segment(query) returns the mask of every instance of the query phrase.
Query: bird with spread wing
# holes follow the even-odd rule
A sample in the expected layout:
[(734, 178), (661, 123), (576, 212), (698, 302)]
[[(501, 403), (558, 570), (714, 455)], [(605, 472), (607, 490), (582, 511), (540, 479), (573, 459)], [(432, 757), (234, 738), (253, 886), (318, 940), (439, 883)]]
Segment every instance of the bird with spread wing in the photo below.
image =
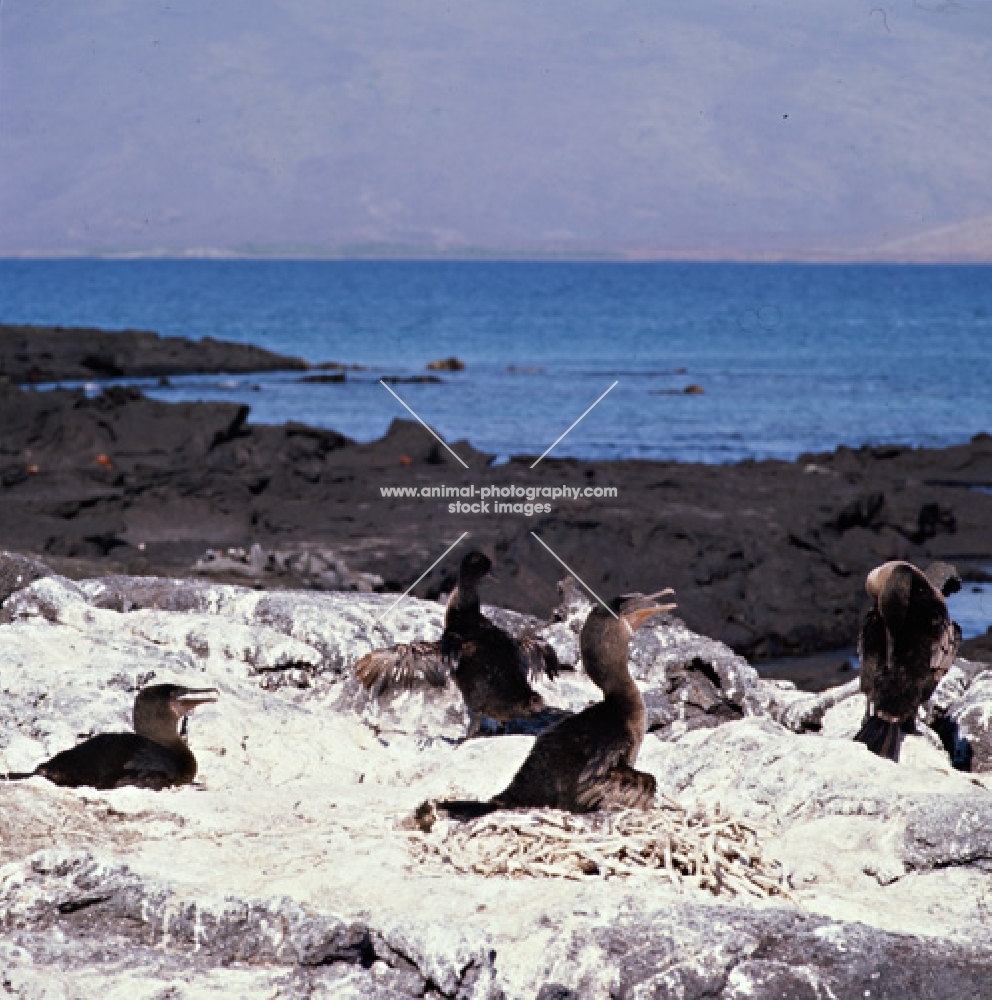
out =
[(539, 713), (545, 708), (541, 695), (532, 688), (531, 680), (543, 675), (553, 679), (562, 668), (553, 647), (532, 633), (514, 637), (481, 612), (479, 585), (493, 568), (490, 559), (479, 551), (468, 552), (460, 564), (457, 583), (447, 602), (444, 630), (440, 640), (405, 643), (370, 652), (355, 664), (355, 676), (377, 698), (392, 690), (424, 686), (445, 687), (450, 678), (460, 690), (470, 715), (468, 738), (477, 734), (485, 717), (501, 723)]

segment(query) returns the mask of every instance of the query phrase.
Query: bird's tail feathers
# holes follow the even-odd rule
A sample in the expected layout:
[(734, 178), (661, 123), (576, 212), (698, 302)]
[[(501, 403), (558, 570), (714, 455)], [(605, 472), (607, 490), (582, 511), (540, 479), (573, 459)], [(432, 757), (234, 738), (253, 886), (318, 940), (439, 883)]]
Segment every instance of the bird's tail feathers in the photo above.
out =
[(875, 754), (898, 763), (902, 734), (902, 727), (898, 721), (889, 721), (873, 714), (865, 722), (855, 737), (855, 741), (862, 742)]
[(414, 814), (414, 824), (424, 832), (429, 832), (440, 818), (449, 818), (459, 822), (467, 822), (489, 814), (503, 807), (497, 803), (472, 800), (429, 800), (419, 805)]

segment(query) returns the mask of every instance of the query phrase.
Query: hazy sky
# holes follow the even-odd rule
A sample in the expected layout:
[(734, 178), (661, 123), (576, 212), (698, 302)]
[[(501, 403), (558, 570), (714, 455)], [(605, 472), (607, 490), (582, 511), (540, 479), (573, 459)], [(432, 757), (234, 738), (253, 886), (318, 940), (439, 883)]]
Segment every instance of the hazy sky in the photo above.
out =
[(0, 0), (0, 253), (258, 251), (263, 252), (488, 251), (737, 257), (870, 257), (992, 260), (992, 2), (932, 0), (789, 0), (782, 2), (423, 0)]

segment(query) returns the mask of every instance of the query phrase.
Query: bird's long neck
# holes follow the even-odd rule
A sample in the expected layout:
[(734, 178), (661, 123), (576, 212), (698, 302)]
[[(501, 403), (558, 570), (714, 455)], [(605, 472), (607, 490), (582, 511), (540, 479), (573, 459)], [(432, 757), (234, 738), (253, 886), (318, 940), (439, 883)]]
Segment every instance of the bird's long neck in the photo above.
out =
[(176, 733), (170, 736), (160, 733), (147, 733), (139, 734), (171, 750), (189, 753), (188, 745), (185, 739)]
[(461, 611), (477, 611), (481, 608), (477, 582), (473, 580), (458, 581), (459, 582), (450, 595), (448, 605), (449, 609), (455, 609)]
[(605, 679), (608, 683), (601, 685), (604, 693), (604, 702), (614, 708), (623, 721), (629, 737), (631, 748), (627, 756), (627, 763), (633, 766), (645, 735), (646, 727), (646, 708), (642, 694), (624, 662), (615, 666)]
[(177, 727), (175, 721), (171, 719), (153, 718), (148, 719), (139, 717), (134, 719), (134, 730), (137, 734), (158, 744), (173, 750), (187, 750), (187, 745), (184, 737)]
[(621, 675), (613, 679), (608, 690), (604, 690), (604, 700), (615, 704), (636, 719), (643, 725), (646, 719), (646, 707), (639, 688), (628, 671), (624, 669)]

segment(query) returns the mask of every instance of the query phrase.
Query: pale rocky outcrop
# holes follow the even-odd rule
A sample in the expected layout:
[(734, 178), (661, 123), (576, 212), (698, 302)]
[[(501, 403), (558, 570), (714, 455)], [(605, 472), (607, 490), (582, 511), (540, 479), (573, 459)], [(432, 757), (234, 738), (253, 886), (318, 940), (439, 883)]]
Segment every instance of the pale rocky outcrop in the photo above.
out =
[(992, 668), (986, 663), (958, 659), (945, 676), (931, 700), (928, 712), (928, 721), (940, 734), (956, 765), (965, 769), (982, 772), (992, 772)]
[(326, 546), (299, 544), (267, 551), (258, 543), (253, 543), (248, 549), (237, 547), (221, 551), (210, 549), (191, 567), (194, 572), (208, 576), (225, 577), (241, 577), (253, 580), (262, 580), (268, 577), (292, 577), (316, 589), (370, 592), (384, 584), (382, 578), (376, 574), (353, 571), (341, 556)]
[[(759, 831), (763, 851), (789, 870), (792, 900), (719, 898), (691, 889), (679, 894), (662, 878), (510, 879), (465, 875), (414, 861), (404, 821), (425, 797), (487, 797), (503, 787), (532, 744), (526, 733), (460, 742), (467, 720), (451, 688), (401, 694), (378, 706), (369, 702), (350, 678), (350, 666), (371, 647), (440, 635), (442, 606), (408, 599), (381, 621), (391, 595), (256, 591), (206, 582), (117, 577), (75, 583), (50, 575), (30, 582), (7, 598), (0, 633), (0, 769), (24, 770), (89, 733), (127, 728), (134, 688), (153, 680), (215, 685), (222, 699), (191, 716), (190, 743), (201, 765), (196, 785), (168, 791), (59, 789), (38, 778), (0, 785), (0, 990), (17, 997), (470, 997), (477, 998), (722, 997), (977, 997), (985, 995), (992, 970), (992, 799), (986, 775), (961, 773), (927, 735), (908, 737), (900, 765), (880, 760), (849, 739), (864, 710), (854, 686), (825, 698), (760, 681), (744, 660), (671, 618), (637, 636), (631, 663), (648, 702), (655, 734), (646, 740), (639, 766), (655, 774), (663, 792), (686, 806), (699, 803), (750, 821)], [(964, 731), (987, 681), (963, 665), (934, 698)], [(599, 695), (578, 667), (541, 688), (550, 705), (576, 711)], [(564, 659), (574, 659), (577, 612), (542, 628)], [(508, 628), (540, 628), (543, 623), (503, 613)]]
[(28, 556), (6, 552), (0, 552), (0, 606), (14, 592), (27, 586), (35, 580), (51, 574), (51, 570), (41, 561)]

